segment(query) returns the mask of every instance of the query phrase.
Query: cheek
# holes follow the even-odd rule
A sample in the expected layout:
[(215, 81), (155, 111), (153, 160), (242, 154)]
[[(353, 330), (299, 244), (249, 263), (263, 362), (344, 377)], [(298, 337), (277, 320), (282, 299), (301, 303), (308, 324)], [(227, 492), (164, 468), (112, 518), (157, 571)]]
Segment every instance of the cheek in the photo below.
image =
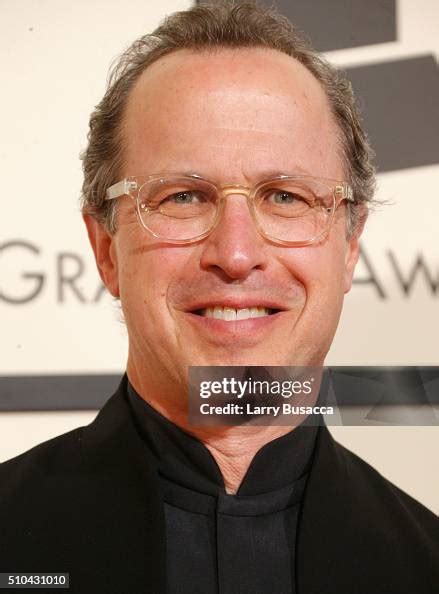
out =
[(121, 299), (128, 314), (136, 311), (139, 316), (147, 316), (148, 324), (164, 323), (163, 316), (171, 315), (168, 301), (170, 289), (183, 274), (187, 267), (188, 253), (188, 248), (164, 246), (145, 241), (145, 236), (128, 239), (133, 246), (123, 261), (120, 272)]
[(158, 271), (155, 259), (149, 258), (143, 254), (134, 255), (125, 263), (121, 269), (120, 280), (120, 286), (121, 300), (127, 310), (144, 310), (146, 314), (161, 305), (166, 294), (166, 267), (162, 267)]
[(292, 277), (298, 280), (302, 285), (304, 289), (308, 306), (314, 304), (332, 304), (342, 302), (345, 288), (345, 255), (342, 242), (328, 242), (324, 244), (301, 248), (296, 248), (283, 258), (283, 264), (289, 271)]

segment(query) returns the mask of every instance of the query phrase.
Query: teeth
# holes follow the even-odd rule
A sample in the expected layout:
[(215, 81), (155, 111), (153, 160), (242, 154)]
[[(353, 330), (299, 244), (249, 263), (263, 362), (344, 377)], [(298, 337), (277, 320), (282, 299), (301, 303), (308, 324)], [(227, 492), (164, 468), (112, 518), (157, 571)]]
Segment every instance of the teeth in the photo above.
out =
[(223, 313), (222, 308), (218, 307), (213, 308), (213, 310), (210, 308), (209, 307), (206, 311), (207, 314), (207, 311), (212, 312), (212, 313), (213, 314), (208, 317), (213, 317), (216, 319), (222, 319), (223, 315), (222, 315)]
[(237, 310), (234, 310), (236, 309), (226, 307), (223, 311), (223, 319), (227, 321), (235, 321), (237, 317)]
[(210, 307), (203, 310), (201, 315), (211, 318), (219, 319), (227, 321), (245, 320), (246, 319), (266, 316), (270, 314), (270, 309), (265, 307), (256, 307), (237, 309), (229, 307), (217, 306), (213, 307)]
[(251, 318), (251, 309), (247, 308), (242, 309), (236, 310), (236, 318), (237, 320), (241, 320), (248, 319), (250, 316)]

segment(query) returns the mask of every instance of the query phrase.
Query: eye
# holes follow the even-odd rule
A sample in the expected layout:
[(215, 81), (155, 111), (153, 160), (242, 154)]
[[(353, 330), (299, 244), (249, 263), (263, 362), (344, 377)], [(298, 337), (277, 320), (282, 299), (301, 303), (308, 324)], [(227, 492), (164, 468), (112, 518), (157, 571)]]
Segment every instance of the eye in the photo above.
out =
[(291, 191), (284, 189), (277, 189), (273, 188), (266, 191), (264, 199), (268, 206), (287, 206), (291, 207), (306, 206), (312, 206), (314, 201), (303, 192), (297, 191)]
[(195, 204), (205, 201), (205, 199), (200, 191), (182, 191), (172, 194), (161, 201), (161, 204), (171, 203), (184, 205)]
[(263, 216), (278, 217), (282, 217), (290, 219), (304, 217), (310, 215), (315, 207), (315, 199), (310, 191), (296, 183), (288, 182), (288, 184), (276, 185), (266, 187), (262, 191), (257, 204), (259, 211)]
[(300, 199), (300, 197), (290, 192), (283, 190), (273, 190), (267, 195), (267, 199), (271, 202), (277, 204), (292, 204), (295, 200)]

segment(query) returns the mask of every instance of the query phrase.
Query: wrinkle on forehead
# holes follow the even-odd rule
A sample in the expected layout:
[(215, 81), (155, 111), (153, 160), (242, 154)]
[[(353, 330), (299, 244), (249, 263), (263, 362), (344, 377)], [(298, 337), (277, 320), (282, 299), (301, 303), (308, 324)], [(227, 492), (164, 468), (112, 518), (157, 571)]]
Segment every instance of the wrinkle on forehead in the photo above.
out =
[[(313, 175), (313, 171), (308, 168), (305, 159), (300, 161), (296, 158), (293, 163), (285, 153), (284, 159), (280, 159), (278, 150), (273, 146), (282, 142), (282, 136), (252, 130), (238, 141), (228, 134), (228, 130), (220, 130), (216, 129), (212, 139), (203, 142), (203, 154), (194, 153), (192, 144), (179, 143), (178, 150), (172, 151), (170, 158), (164, 157), (161, 161), (163, 171), (189, 173), (195, 173), (218, 183), (237, 182), (254, 183), (281, 174)], [(227, 163), (227, 175), (225, 180), (223, 172), (223, 163)], [(265, 141), (261, 143), (261, 135), (265, 137)], [(221, 163), (221, 167), (216, 166)]]
[[(279, 80), (277, 88), (272, 81), (258, 81), (248, 80), (237, 83), (220, 77), (215, 86), (206, 85), (204, 81), (197, 86), (189, 83), (179, 72), (173, 79), (161, 81), (145, 79), (144, 84), (136, 87), (132, 92), (128, 102), (128, 116), (125, 123), (129, 128), (133, 128), (134, 120), (139, 121), (152, 119), (163, 127), (172, 127), (178, 113), (178, 124), (201, 127), (209, 125), (225, 129), (234, 127), (251, 130), (272, 131), (273, 121), (278, 127), (280, 122), (285, 129), (297, 127), (299, 123), (317, 128), (332, 127), (334, 123), (327, 99), (320, 87), (315, 83), (313, 93), (300, 87), (303, 82)], [(301, 121), (300, 114), (306, 114), (306, 120)], [(308, 77), (305, 82), (310, 83)]]
[(255, 48), (225, 49), (213, 53), (179, 50), (161, 58), (147, 68), (136, 83), (128, 99), (128, 113), (135, 114), (136, 118), (148, 116), (165, 120), (169, 114), (175, 115), (175, 110), (179, 111), (179, 118), (191, 117), (195, 111), (200, 119), (212, 103), (220, 107), (209, 117), (215, 117), (216, 125), (220, 127), (227, 126), (225, 122), (233, 116), (248, 120), (251, 128), (255, 123), (253, 115), (263, 112), (266, 117), (272, 112), (287, 114), (296, 108), (306, 109), (315, 119), (330, 116), (328, 100), (320, 84), (310, 72), (296, 60), (275, 50)]

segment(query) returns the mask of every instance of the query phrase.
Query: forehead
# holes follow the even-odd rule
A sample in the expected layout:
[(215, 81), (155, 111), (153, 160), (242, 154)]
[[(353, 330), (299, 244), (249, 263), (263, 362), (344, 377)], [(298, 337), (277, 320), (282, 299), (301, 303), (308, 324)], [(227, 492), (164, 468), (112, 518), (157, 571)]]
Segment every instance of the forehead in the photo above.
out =
[(126, 149), (124, 169), (127, 175), (165, 171), (191, 171), (214, 177), (223, 177), (225, 167), (229, 173), (229, 178), (260, 177), (263, 172), (304, 173), (324, 177), (341, 178), (342, 168), (339, 151), (338, 132), (326, 95), (320, 84), (309, 71), (296, 60), (275, 50), (253, 48), (249, 49), (223, 49), (212, 51), (179, 50), (160, 59), (145, 70), (135, 85), (128, 98), (123, 125)]

